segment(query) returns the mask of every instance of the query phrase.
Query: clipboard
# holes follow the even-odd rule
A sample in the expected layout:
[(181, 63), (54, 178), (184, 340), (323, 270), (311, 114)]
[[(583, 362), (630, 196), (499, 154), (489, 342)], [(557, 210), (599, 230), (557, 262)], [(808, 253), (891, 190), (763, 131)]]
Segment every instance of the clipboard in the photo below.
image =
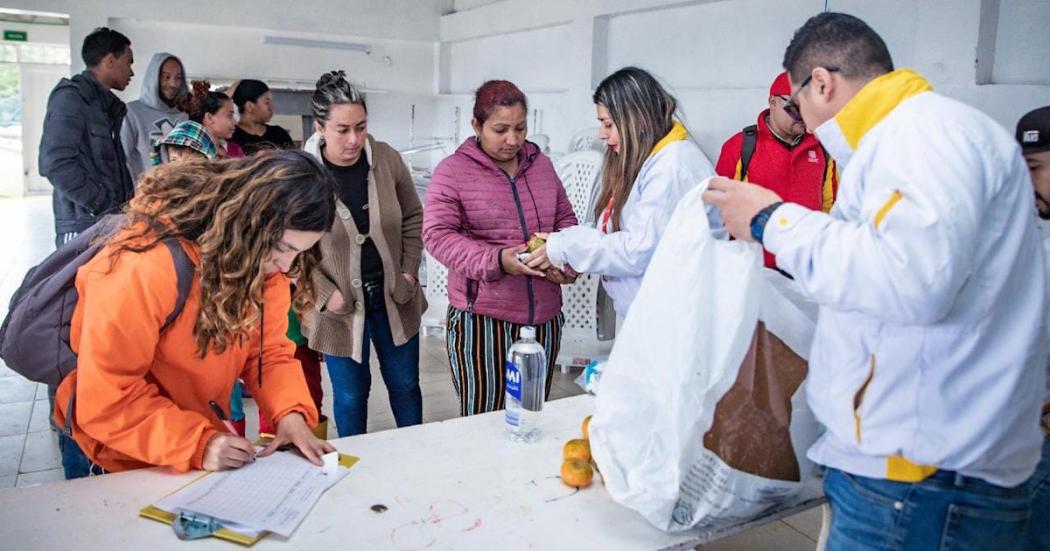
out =
[[(224, 527), (220, 527), (209, 535), (214, 537), (249, 547), (268, 536), (270, 532), (262, 531), (257, 534), (243, 534)], [(172, 525), (176, 518), (176, 512), (163, 510), (151, 504), (142, 508), (139, 512), (139, 516)], [(339, 453), (338, 465), (343, 468), (350, 469), (359, 461), (358, 457)], [(168, 494), (169, 495), (176, 493), (206, 477), (214, 473), (207, 472)], [(213, 520), (201, 515), (195, 515), (200, 520)]]

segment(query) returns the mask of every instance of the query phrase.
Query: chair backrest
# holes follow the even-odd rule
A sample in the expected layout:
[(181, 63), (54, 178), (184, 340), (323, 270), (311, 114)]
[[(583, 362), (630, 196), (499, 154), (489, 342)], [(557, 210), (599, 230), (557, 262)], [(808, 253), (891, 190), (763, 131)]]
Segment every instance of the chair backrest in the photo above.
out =
[(446, 321), (448, 304), (447, 283), (447, 268), (427, 252), (424, 252), (424, 259), (426, 274), (426, 284), (425, 295), (429, 305), (427, 311), (423, 314), (421, 323), (424, 329), (431, 328), (444, 328)]
[(598, 128), (591, 128), (580, 129), (572, 137), (569, 142), (568, 153), (580, 151), (589, 150), (598, 151), (599, 153), (604, 152), (605, 146), (598, 136)]
[(592, 217), (592, 204), (595, 186), (600, 185), (600, 174), (603, 157), (601, 153), (591, 150), (585, 150), (568, 154), (558, 159), (555, 165), (556, 172), (565, 187), (566, 193), (580, 224), (589, 222)]
[[(563, 312), (565, 319), (561, 353), (558, 362), (562, 365), (575, 364), (581, 360), (585, 366), (587, 360), (600, 353), (602, 344), (597, 339), (598, 320), (596, 308), (600, 276), (596, 274), (585, 274), (580, 276), (574, 284), (562, 286)], [(603, 154), (590, 148), (567, 154), (555, 162), (555, 169), (565, 188), (566, 193), (580, 223), (587, 224), (593, 221), (593, 205), (597, 191), (600, 187), (600, 176)]]

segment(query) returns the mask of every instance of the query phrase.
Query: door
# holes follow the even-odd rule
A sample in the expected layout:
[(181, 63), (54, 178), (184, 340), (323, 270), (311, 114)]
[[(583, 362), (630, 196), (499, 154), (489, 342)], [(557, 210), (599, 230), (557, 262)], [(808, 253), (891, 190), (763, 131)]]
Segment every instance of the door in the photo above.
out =
[(49, 182), (38, 173), (38, 154), (44, 118), (46, 114), (47, 101), (51, 91), (61, 78), (69, 76), (70, 67), (66, 65), (24, 63), (20, 65), (22, 106), (23, 173), (25, 180), (25, 189), (27, 193), (50, 193), (52, 188)]

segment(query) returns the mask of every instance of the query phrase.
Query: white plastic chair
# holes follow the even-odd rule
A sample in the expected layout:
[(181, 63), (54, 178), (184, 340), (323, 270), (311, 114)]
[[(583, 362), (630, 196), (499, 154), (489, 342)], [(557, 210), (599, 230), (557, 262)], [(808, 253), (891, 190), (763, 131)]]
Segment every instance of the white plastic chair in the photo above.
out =
[(604, 152), (605, 146), (598, 136), (598, 128), (586, 128), (578, 131), (573, 135), (569, 142), (568, 153), (591, 150), (599, 152)]
[(447, 268), (430, 255), (429, 252), (424, 251), (424, 257), (426, 276), (425, 296), (429, 305), (421, 320), (421, 331), (424, 337), (436, 332), (440, 337), (444, 338), (447, 319), (447, 311), (449, 304), (447, 290)]
[(604, 156), (596, 150), (581, 150), (566, 155), (560, 158), (554, 163), (556, 172), (562, 182), (569, 200), (578, 219), (581, 224), (589, 222), (591, 218), (594, 190), (600, 187), (599, 177)]
[[(570, 367), (583, 367), (592, 360), (606, 358), (611, 350), (612, 342), (600, 342), (597, 337), (597, 301), (600, 276), (593, 274), (585, 274), (580, 276), (574, 284), (562, 286), (563, 308), (565, 319), (562, 335), (561, 349), (557, 361), (563, 373), (567, 373)], [(555, 163), (555, 169), (565, 188), (566, 193), (579, 221), (586, 224), (592, 217), (594, 191), (600, 184), (600, 174), (603, 155), (595, 150), (585, 149), (565, 155)]]

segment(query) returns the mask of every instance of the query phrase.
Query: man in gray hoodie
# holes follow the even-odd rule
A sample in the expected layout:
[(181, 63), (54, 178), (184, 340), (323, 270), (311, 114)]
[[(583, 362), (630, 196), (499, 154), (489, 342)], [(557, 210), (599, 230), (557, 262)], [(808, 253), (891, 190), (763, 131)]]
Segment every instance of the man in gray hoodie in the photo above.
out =
[(140, 99), (128, 103), (126, 116), (121, 133), (121, 139), (127, 158), (127, 164), (133, 180), (137, 180), (146, 169), (150, 168), (150, 155), (154, 141), (158, 142), (177, 124), (189, 117), (177, 108), (178, 97), (189, 94), (182, 62), (179, 58), (169, 53), (161, 52), (152, 56), (141, 87)]

